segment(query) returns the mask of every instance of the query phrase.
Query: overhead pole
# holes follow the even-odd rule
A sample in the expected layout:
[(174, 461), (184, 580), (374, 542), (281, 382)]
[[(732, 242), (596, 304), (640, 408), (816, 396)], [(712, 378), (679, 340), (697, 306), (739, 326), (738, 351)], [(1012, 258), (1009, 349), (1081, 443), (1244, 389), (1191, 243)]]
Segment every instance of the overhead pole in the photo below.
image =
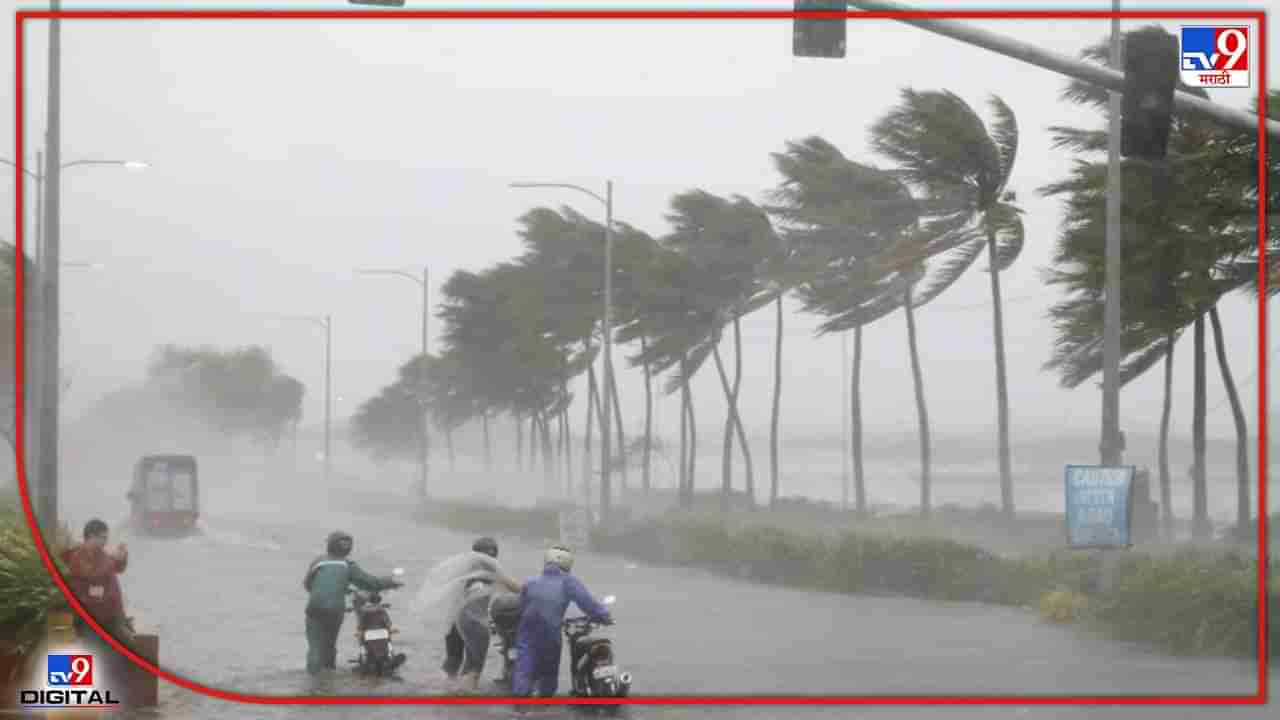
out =
[[(954, 20), (908, 17), (895, 20), (944, 36), (1117, 92), (1124, 92), (1124, 73), (1119, 70), (1080, 60), (1037, 47), (1025, 42), (965, 25)], [(1207, 117), (1223, 125), (1256, 134), (1260, 119), (1257, 114), (1224, 106), (1178, 89), (1173, 98), (1175, 113)], [(917, 9), (885, 0), (849, 0), (849, 5), (863, 10), (887, 12), (921, 12)], [(1267, 136), (1280, 141), (1280, 121), (1267, 119), (1263, 125)]]

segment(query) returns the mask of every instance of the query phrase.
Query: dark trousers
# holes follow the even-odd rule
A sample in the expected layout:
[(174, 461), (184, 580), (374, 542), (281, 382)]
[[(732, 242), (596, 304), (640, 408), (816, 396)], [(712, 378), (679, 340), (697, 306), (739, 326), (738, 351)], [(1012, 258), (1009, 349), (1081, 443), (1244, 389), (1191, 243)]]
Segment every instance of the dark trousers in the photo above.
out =
[(308, 647), (306, 666), (308, 672), (314, 674), (324, 669), (336, 669), (337, 641), (344, 618), (344, 614), (342, 610), (334, 611), (308, 610), (306, 614), (306, 624), (305, 628)]
[(455, 677), (458, 673), (464, 660), (465, 650), (465, 643), (455, 624), (452, 624), (448, 633), (445, 638), (446, 656), (442, 668), (449, 677)]

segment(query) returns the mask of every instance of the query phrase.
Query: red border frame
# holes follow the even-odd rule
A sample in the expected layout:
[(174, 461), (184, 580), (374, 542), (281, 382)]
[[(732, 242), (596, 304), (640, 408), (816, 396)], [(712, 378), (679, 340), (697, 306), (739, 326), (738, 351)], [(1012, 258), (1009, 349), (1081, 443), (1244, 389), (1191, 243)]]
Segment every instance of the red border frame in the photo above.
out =
[[(374, 19), (388, 21), (416, 19), (684, 19), (688, 20), (830, 18), (843, 16), (852, 19), (1136, 19), (1191, 20), (1222, 19), (1257, 21), (1258, 111), (1259, 232), (1258, 395), (1258, 547), (1260, 560), (1258, 570), (1258, 689), (1254, 695), (1230, 696), (761, 696), (630, 697), (622, 699), (395, 696), (378, 697), (260, 696), (215, 689), (176, 676), (145, 660), (106, 635), (102, 627), (88, 615), (58, 573), (37, 529), (26, 485), (23, 412), (24, 342), (16, 343), (16, 424), (19, 486), (25, 512), (35, 543), (53, 579), (79, 615), (118, 651), (157, 676), (186, 689), (220, 699), (249, 704), (290, 705), (503, 705), (515, 704), (790, 705), (1259, 705), (1267, 704), (1267, 520), (1266, 483), (1267, 451), (1266, 192), (1266, 11), (1119, 11), (983, 11), (979, 10), (802, 12), (779, 10), (492, 10), (387, 10), (308, 11), (256, 10), (103, 10), (16, 11), (16, 162), (19, 178), (23, 173), (25, 144), (23, 126), (24, 24), (26, 20), (74, 19), (166, 20), (171, 19)], [(24, 181), (16, 184), (16, 245), (19, 255), (23, 254)], [(23, 337), (23, 263), (16, 264), (16, 333)]]

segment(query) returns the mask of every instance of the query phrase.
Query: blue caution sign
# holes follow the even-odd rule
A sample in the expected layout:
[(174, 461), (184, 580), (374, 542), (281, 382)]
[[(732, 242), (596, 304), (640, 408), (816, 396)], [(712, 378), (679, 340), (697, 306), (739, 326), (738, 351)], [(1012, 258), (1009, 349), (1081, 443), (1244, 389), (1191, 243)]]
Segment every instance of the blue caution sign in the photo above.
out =
[(1077, 548), (1126, 548), (1131, 546), (1131, 533), (1134, 466), (1095, 466), (1067, 465), (1065, 475), (1066, 505), (1066, 520), (1069, 546)]

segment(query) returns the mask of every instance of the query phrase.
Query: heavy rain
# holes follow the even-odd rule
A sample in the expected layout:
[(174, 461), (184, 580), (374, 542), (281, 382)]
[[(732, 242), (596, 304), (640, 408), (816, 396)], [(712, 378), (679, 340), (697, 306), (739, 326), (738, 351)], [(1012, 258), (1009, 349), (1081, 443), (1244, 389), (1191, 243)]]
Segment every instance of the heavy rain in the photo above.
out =
[[(1280, 601), (1276, 562), (1259, 553), (1258, 517), (1280, 518), (1280, 492), (1258, 505), (1266, 461), (1261, 310), (1277, 278), (1273, 234), (1259, 247), (1258, 133), (1235, 120), (1257, 112), (1262, 79), (1261, 25), (1248, 19), (980, 19), (947, 21), (1088, 67), (1112, 66), (1114, 36), (1133, 85), (1113, 136), (1107, 87), (895, 19), (849, 19), (837, 49), (838, 25), (775, 19), (397, 19), (435, 5), (284, 0), (274, 10), (376, 10), (377, 19), (25, 19), (21, 31), (21, 115), (9, 115), (7, 230), (3, 230), (3, 433), (11, 452), (0, 470), (0, 715), (50, 712), (26, 692), (93, 686), (128, 698), (111, 716), (157, 718), (568, 718), (598, 712), (659, 720), (709, 717), (1264, 718), (1265, 706), (1071, 704), (1063, 698), (1256, 696), (1259, 678), (1259, 563), (1270, 563), (1269, 603)], [(253, 697), (444, 697), (492, 704), (376, 706), (233, 703), (160, 679), (154, 704), (129, 695), (148, 683), (71, 612), (38, 552), (21, 502), (20, 471), (60, 576), (99, 623), (190, 684)], [(743, 697), (1050, 697), (1057, 704), (863, 707), (734, 704)], [(633, 706), (518, 705), (505, 699), (551, 689), (555, 696), (639, 697)], [(1122, 10), (1203, 11), (1203, 3), (1124, 0)], [(210, 4), (140, 0), (129, 10), (209, 9)], [(1211, 74), (1185, 58), (1206, 37)], [(468, 9), (544, 8), (522, 1), (469, 3)], [(756, 0), (733, 8), (792, 10), (785, 0)], [(2, 42), (15, 78), (18, 46), (12, 33)], [(997, 2), (983, 9), (1042, 10), (1037, 3)], [(8, 16), (48, 5), (4, 2)], [(1101, 0), (1052, 9), (1112, 10)], [(263, 9), (238, 0), (217, 9)]]

